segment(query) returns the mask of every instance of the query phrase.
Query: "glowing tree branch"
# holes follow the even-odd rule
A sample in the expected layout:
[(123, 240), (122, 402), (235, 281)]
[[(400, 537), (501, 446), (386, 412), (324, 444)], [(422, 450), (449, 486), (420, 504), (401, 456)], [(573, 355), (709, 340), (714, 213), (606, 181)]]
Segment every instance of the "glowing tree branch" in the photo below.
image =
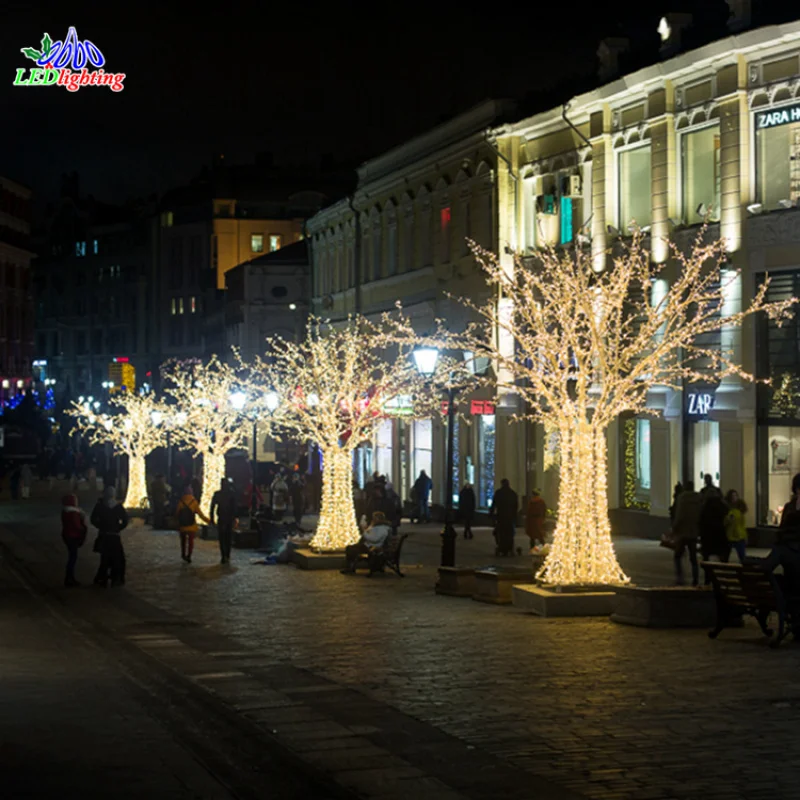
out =
[[(493, 300), (481, 306), (460, 300), (481, 318), (463, 336), (464, 348), (492, 358), (496, 374), (512, 375), (510, 385), (497, 387), (502, 393), (515, 392), (525, 403), (518, 417), (536, 421), (558, 431), (561, 482), (558, 520), (552, 549), (538, 577), (551, 584), (616, 584), (628, 582), (614, 554), (608, 517), (606, 435), (608, 425), (623, 412), (648, 413), (647, 392), (657, 386), (681, 390), (683, 382), (716, 380), (732, 374), (753, 381), (735, 360), (736, 354), (713, 343), (722, 326), (727, 330), (741, 325), (744, 319), (762, 310), (779, 324), (789, 315), (794, 299), (776, 303), (766, 303), (767, 281), (760, 286), (748, 307), (721, 318), (722, 302), (739, 275), (722, 267), (726, 256), (722, 242), (704, 243), (702, 231), (688, 256), (672, 248), (676, 277), (670, 286), (660, 282), (657, 294), (652, 287), (665, 266), (653, 263), (638, 234), (604, 274), (597, 274), (584, 252), (543, 252), (533, 269), (518, 260), (513, 274), (500, 267), (497, 257), (475, 246), (474, 251), (502, 302)], [(501, 346), (511, 340), (515, 347)]]
[(212, 496), (225, 476), (225, 456), (231, 449), (244, 447), (247, 441), (249, 428), (244, 419), (240, 405), (236, 402), (241, 390), (241, 383), (234, 369), (213, 356), (208, 363), (172, 361), (162, 367), (162, 374), (165, 380), (165, 393), (172, 397), (176, 403), (169, 409), (182, 422), (171, 431), (179, 444), (203, 459), (202, 495), (199, 501), (202, 511), (209, 516)]
[(128, 455), (128, 484), (123, 504), (126, 508), (137, 509), (147, 507), (147, 490), (145, 472), (145, 460), (147, 455), (155, 449), (166, 444), (166, 433), (157, 423), (164, 407), (151, 393), (143, 396), (130, 393), (120, 393), (110, 400), (110, 406), (118, 413), (97, 415), (93, 413), (88, 405), (73, 404), (68, 413), (76, 418), (78, 429), (87, 436), (91, 444), (110, 443), (117, 452)]
[(258, 390), (278, 396), (275, 416), (276, 434), (318, 443), (323, 455), (322, 508), (312, 547), (327, 551), (339, 550), (359, 539), (352, 494), (353, 452), (361, 443), (373, 437), (379, 425), (401, 407), (405, 418), (429, 417), (441, 408), (441, 398), (435, 384), (443, 373), (440, 369), (432, 379), (424, 379), (416, 369), (411, 353), (417, 343), (408, 336), (399, 341), (392, 336), (393, 323), (386, 316), (377, 323), (355, 316), (337, 328), (314, 318), (310, 321), (305, 338), (300, 343), (269, 337), (266, 357), (257, 360), (253, 368), (251, 383)]

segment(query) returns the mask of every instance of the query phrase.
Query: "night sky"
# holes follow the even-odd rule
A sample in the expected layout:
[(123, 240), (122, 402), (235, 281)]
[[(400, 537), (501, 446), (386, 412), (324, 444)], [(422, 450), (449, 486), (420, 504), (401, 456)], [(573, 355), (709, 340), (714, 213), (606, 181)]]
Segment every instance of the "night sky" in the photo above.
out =
[[(522, 97), (532, 92), (567, 99), (581, 77), (591, 79), (596, 69), (596, 49), (602, 36), (628, 33), (658, 46), (654, 18), (667, 11), (692, 9), (724, 19), (727, 12), (723, 0), (652, 5), (625, 0), (578, 12), (558, 3), (509, 4), (408, 3), (253, 3), (93, 5), (96, 13), (73, 12), (74, 3), (12, 3), (5, 5), (0, 39), (0, 173), (29, 184), (41, 199), (56, 197), (62, 172), (78, 170), (83, 189), (101, 199), (117, 201), (164, 190), (186, 180), (218, 151), (229, 161), (247, 161), (258, 151), (273, 152), (277, 162), (317, 163), (324, 152), (356, 165), (488, 97)], [(58, 87), (12, 87), (16, 68), (33, 65), (20, 54), (20, 47), (37, 45), (46, 30), (54, 40), (64, 38), (70, 25), (101, 48), (110, 70), (126, 72), (125, 91), (116, 94), (104, 87), (88, 87), (72, 94)]]

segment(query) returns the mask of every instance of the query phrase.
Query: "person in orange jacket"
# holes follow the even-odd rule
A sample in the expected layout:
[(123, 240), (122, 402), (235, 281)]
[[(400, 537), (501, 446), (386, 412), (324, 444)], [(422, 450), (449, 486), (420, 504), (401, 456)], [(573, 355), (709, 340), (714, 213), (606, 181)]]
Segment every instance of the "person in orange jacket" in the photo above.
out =
[(195, 537), (198, 531), (196, 517), (199, 516), (207, 525), (211, 524), (210, 520), (201, 510), (191, 485), (187, 485), (179, 501), (176, 509), (181, 547), (181, 557), (186, 563), (191, 563)]

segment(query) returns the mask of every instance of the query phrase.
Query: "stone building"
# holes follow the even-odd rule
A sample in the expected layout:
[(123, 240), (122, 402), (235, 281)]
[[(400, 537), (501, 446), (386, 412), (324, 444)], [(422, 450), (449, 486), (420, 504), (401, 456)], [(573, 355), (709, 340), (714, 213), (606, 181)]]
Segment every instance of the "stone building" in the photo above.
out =
[[(800, 470), (800, 367), (798, 323), (779, 329), (760, 320), (739, 331), (725, 330), (724, 315), (748, 300), (767, 271), (772, 277), (771, 297), (800, 294), (800, 22), (750, 28), (749, 3), (731, 2), (730, 33), (685, 53), (680, 50), (680, 35), (692, 26), (687, 16), (669, 16), (661, 26), (662, 60), (623, 76), (606, 69), (606, 84), (528, 117), (500, 121), (500, 105), (486, 104), (366, 164), (359, 171), (358, 188), (350, 200), (324, 210), (311, 220), (314, 306), (336, 317), (355, 309), (367, 314), (388, 309), (399, 298), (423, 331), (437, 315), (461, 325), (460, 311), (446, 300), (442, 290), (479, 297), (484, 288), (462, 241), (469, 234), (510, 260), (515, 250), (535, 262), (536, 250), (545, 245), (587, 248), (600, 270), (616, 240), (630, 236), (631, 219), (649, 233), (653, 260), (666, 263), (665, 282), (675, 271), (665, 239), (687, 248), (707, 217), (711, 236), (724, 239), (730, 257), (725, 269), (742, 270), (726, 293), (718, 345), (737, 354), (744, 369), (775, 380), (773, 390), (727, 379), (720, 384), (688, 386), (681, 392), (652, 390), (648, 404), (658, 415), (619, 419), (609, 430), (609, 494), (616, 529), (657, 535), (667, 527), (673, 485), (680, 480), (700, 482), (707, 473), (724, 489), (736, 488), (749, 503), (748, 525), (771, 526), (788, 495), (792, 475)], [(394, 424), (372, 443), (364, 462), (390, 474), (405, 492), (418, 463), (431, 463), (439, 503), (443, 482), (443, 434), (437, 421), (430, 437), (424, 424)], [(542, 485), (550, 506), (556, 502), (556, 476), (547, 469), (542, 430), (514, 430), (498, 405), (494, 416), (494, 481), (507, 476), (521, 493)], [(475, 467), (477, 484), (490, 478), (480, 472), (480, 423), (459, 434), (459, 480)], [(602, 53), (617, 53), (619, 43), (612, 43)]]

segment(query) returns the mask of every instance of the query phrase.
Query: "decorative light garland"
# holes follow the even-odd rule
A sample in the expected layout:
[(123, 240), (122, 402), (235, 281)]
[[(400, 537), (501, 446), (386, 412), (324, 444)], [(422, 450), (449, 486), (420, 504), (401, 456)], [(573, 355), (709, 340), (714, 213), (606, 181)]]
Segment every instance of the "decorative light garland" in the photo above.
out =
[(494, 298), (482, 305), (460, 299), (480, 319), (455, 338), (442, 323), (438, 332), (471, 353), (490, 358), (497, 375), (511, 376), (512, 384), (498, 388), (504, 392), (514, 391), (525, 404), (515, 418), (545, 423), (558, 430), (561, 463), (558, 519), (553, 545), (537, 577), (555, 585), (628, 583), (614, 553), (608, 514), (606, 429), (623, 412), (641, 413), (647, 409), (647, 392), (656, 385), (681, 391), (683, 383), (737, 375), (746, 380), (755, 380), (734, 361), (734, 352), (703, 345), (705, 334), (740, 326), (747, 317), (764, 310), (779, 325), (789, 317), (794, 299), (771, 303), (766, 301), (767, 279), (758, 287), (749, 307), (719, 319), (728, 285), (739, 277), (732, 271), (720, 282), (720, 265), (728, 259), (723, 241), (705, 243), (705, 229), (701, 230), (688, 256), (668, 243), (677, 268), (674, 282), (657, 301), (650, 302), (652, 282), (660, 276), (665, 265), (653, 263), (638, 231), (606, 272), (596, 273), (589, 256), (581, 251), (542, 251), (533, 267), (517, 258), (515, 270), (500, 262), (497, 256), (472, 243), (473, 251), (486, 273)]
[(153, 422), (153, 414), (164, 413), (163, 405), (152, 395), (142, 396), (122, 391), (109, 401), (110, 408), (118, 410), (116, 414), (95, 414), (90, 405), (73, 402), (67, 413), (76, 419), (78, 429), (87, 436), (91, 444), (110, 443), (114, 449), (128, 456), (128, 484), (123, 504), (126, 508), (139, 509), (147, 506), (148, 498), (145, 470), (145, 457), (155, 449), (166, 444), (166, 430)]
[(198, 500), (202, 512), (209, 516), (212, 495), (218, 490), (226, 472), (225, 456), (232, 449), (244, 447), (248, 441), (249, 429), (241, 408), (235, 406), (232, 399), (241, 392), (242, 382), (233, 368), (213, 356), (207, 363), (194, 361), (190, 364), (177, 361), (170, 361), (161, 368), (165, 383), (164, 391), (176, 401), (169, 409), (175, 418), (180, 418), (180, 423), (171, 430), (177, 443), (203, 459), (202, 495)]
[(419, 374), (411, 356), (413, 349), (423, 341), (414, 333), (409, 321), (397, 315), (384, 315), (377, 323), (355, 315), (337, 326), (312, 317), (302, 342), (294, 342), (275, 337), (268, 338), (266, 357), (256, 359), (250, 377), (251, 393), (266, 392), (280, 397), (274, 414), (275, 434), (283, 438), (292, 437), (317, 443), (324, 457), (321, 512), (311, 546), (318, 551), (338, 551), (360, 539), (353, 501), (353, 453), (361, 443), (372, 440), (383, 421), (394, 416), (394, 408), (402, 409), (403, 419), (427, 418), (441, 412), (441, 392), (455, 369), (451, 360), (441, 353), (434, 375), (426, 378)]
[(627, 418), (624, 424), (624, 435), (625, 439), (624, 458), (625, 478), (624, 497), (626, 508), (649, 510), (651, 503), (637, 500), (636, 495), (636, 418)]

